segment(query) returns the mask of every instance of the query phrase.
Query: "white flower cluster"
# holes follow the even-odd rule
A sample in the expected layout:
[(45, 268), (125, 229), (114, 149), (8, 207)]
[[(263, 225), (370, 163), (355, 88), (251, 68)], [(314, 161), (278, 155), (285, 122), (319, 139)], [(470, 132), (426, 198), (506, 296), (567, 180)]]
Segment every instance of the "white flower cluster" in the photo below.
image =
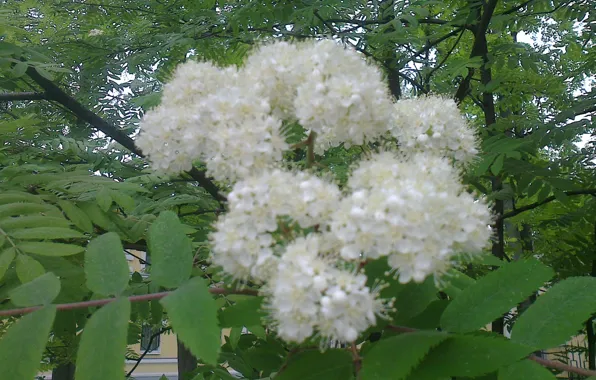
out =
[[(489, 241), (491, 217), (487, 204), (465, 191), (453, 162), (468, 163), (477, 152), (476, 138), (459, 113), (453, 101), (437, 97), (391, 102), (378, 69), (369, 65), (357, 54), (330, 41), (311, 41), (294, 44), (282, 42), (262, 46), (249, 56), (242, 67), (219, 68), (209, 63), (188, 62), (179, 67), (164, 88), (162, 104), (145, 115), (137, 143), (159, 171), (174, 173), (190, 169), (194, 160), (203, 160), (213, 178), (234, 182), (232, 190), (228, 195), (228, 212), (220, 216), (210, 237), (213, 246), (212, 261), (233, 278), (261, 283), (270, 314), (280, 336), (287, 341), (302, 342), (313, 336), (351, 342), (385, 314), (392, 301), (380, 299), (378, 289), (371, 289), (363, 268), (369, 261), (384, 257), (401, 282), (423, 281), (427, 276), (444, 274), (458, 253), (473, 255), (481, 251)], [(374, 154), (354, 169), (343, 192), (336, 184), (310, 173), (283, 169), (283, 152), (290, 148), (280, 131), (283, 122), (297, 122), (315, 136), (313, 148), (319, 153), (343, 143), (345, 147), (376, 141), (389, 132), (399, 141), (400, 154), (387, 151)], [(372, 279), (377, 285), (381, 279)]]
[(379, 70), (363, 61), (357, 54), (331, 41), (311, 41), (293, 45), (283, 42), (263, 46), (248, 57), (244, 67), (219, 68), (209, 63), (188, 62), (177, 68), (171, 81), (165, 85), (161, 105), (146, 114), (141, 124), (141, 131), (137, 144), (149, 157), (156, 169), (168, 173), (177, 173), (191, 168), (193, 161), (199, 159), (206, 162), (208, 174), (218, 180), (236, 181), (270, 168), (282, 159), (283, 151), (290, 148), (279, 130), (283, 121), (299, 121), (304, 128), (317, 134), (316, 145), (318, 153), (341, 144), (360, 144), (378, 138), (385, 132), (392, 119), (391, 110), (393, 106)]
[(477, 200), (470, 194), (464, 191), (457, 172), (446, 159), (426, 154), (416, 154), (410, 157), (400, 157), (390, 152), (379, 153), (363, 163), (354, 171), (348, 183), (352, 192), (340, 202), (340, 206), (332, 216), (331, 231), (343, 246), (340, 253), (345, 260), (373, 259), (388, 255), (389, 265), (398, 272), (400, 282), (406, 283), (412, 280), (420, 282), (430, 275), (444, 273), (456, 253), (480, 252), (489, 240), (491, 215), (485, 203)]
[(459, 111), (455, 102), (451, 99), (438, 96), (427, 96), (414, 99), (408, 99), (400, 100), (395, 103), (395, 120), (391, 133), (400, 141), (402, 152), (426, 152), (450, 158), (462, 164), (468, 163), (475, 158), (478, 153), (478, 143), (474, 131), (466, 122)]

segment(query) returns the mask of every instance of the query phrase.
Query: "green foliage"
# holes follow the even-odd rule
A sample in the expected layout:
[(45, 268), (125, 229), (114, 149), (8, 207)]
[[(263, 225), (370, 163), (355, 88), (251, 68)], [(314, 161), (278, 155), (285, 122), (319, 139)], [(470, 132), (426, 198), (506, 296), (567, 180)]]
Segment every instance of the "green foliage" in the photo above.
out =
[(40, 305), (46, 305), (53, 301), (60, 292), (60, 280), (52, 273), (47, 273), (12, 290), (9, 295), (13, 304), (24, 307)]
[(119, 295), (128, 287), (129, 272), (128, 264), (123, 253), (124, 251), (120, 239), (116, 233), (110, 232), (93, 239), (87, 246), (85, 256), (85, 272), (87, 280), (87, 287), (94, 292), (103, 295)]
[(179, 338), (193, 354), (207, 364), (216, 365), (221, 343), (221, 335), (217, 318), (217, 307), (215, 301), (209, 292), (205, 280), (195, 277), (178, 289), (163, 299), (161, 301), (167, 312), (172, 325)]
[(218, 316), (221, 327), (240, 327), (257, 325), (261, 325), (262, 319), (266, 314), (261, 310), (263, 298), (259, 297), (250, 297), (250, 298), (236, 302), (234, 305), (228, 306), (218, 312)]
[(428, 331), (420, 331), (422, 332), (409, 333), (387, 338), (376, 343), (365, 355), (362, 362), (361, 380), (380, 379), (405, 379), (414, 368), (416, 368), (429, 351), (429, 350), (449, 337), (444, 333)]
[(283, 380), (314, 380), (318, 379), (341, 380), (347, 380), (352, 378), (353, 365), (351, 355), (345, 350), (328, 350), (322, 353), (317, 350), (307, 350), (291, 356), (283, 369), (277, 374), (276, 379)]
[(498, 380), (522, 379), (527, 380), (541, 380), (556, 379), (556, 377), (549, 371), (535, 362), (528, 360), (523, 360), (502, 368), (498, 371)]
[(187, 280), (190, 276), (192, 268), (193, 253), (191, 243), (182, 230), (182, 224), (180, 223), (176, 214), (165, 210), (152, 224), (148, 232), (148, 249), (151, 256), (152, 264), (151, 278), (158, 284), (167, 288), (174, 288), (179, 286)]
[[(457, 298), (451, 302), (442, 315), (441, 320), (441, 327), (449, 331), (458, 332), (465, 332), (477, 330), (506, 312), (516, 305), (524, 300), (553, 276), (553, 271), (536, 260), (523, 260), (507, 264), (495, 271), (479, 279), (474, 285), (467, 288), (458, 294)], [(492, 296), (487, 297), (488, 293)]]
[(120, 298), (109, 303), (98, 310), (86, 324), (81, 337), (80, 346), (77, 355), (75, 378), (84, 380), (115, 379), (121, 378), (123, 374), (124, 358), (126, 350), (126, 335), (130, 313), (130, 302), (125, 298)]
[(2, 368), (2, 376), (8, 379), (33, 379), (37, 372), (39, 365), (56, 312), (55, 306), (47, 306), (22, 318), (13, 325), (4, 333), (0, 342), (0, 368)]
[(564, 343), (582, 328), (582, 322), (586, 321), (596, 310), (596, 299), (594, 295), (596, 288), (596, 278), (590, 277), (577, 277), (564, 280), (554, 286), (545, 293), (527, 310), (519, 317), (512, 331), (512, 341), (520, 343), (538, 349), (552, 348)]

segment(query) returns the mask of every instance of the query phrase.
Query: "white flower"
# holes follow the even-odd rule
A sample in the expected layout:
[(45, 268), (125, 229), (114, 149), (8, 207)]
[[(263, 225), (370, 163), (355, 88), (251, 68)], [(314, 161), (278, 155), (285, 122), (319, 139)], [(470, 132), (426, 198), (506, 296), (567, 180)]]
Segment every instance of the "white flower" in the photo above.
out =
[(98, 36), (103, 35), (103, 30), (97, 29), (92, 29), (88, 32), (88, 36)]
[[(280, 249), (272, 234), (280, 229), (279, 218), (288, 217), (302, 229), (317, 226), (323, 229), (337, 205), (340, 197), (340, 192), (337, 186), (307, 173), (301, 172), (296, 173), (275, 169), (237, 183), (228, 197), (229, 212), (221, 217), (216, 224), (216, 230), (211, 236), (213, 247), (212, 262), (223, 267), (226, 272), (238, 278), (251, 278), (265, 282), (271, 275), (271, 270), (276, 262)], [(283, 239), (289, 240), (293, 238), (292, 232), (281, 229)], [(284, 228), (289, 230), (292, 226), (285, 225)]]
[(470, 127), (462, 116), (456, 104), (452, 99), (436, 96), (429, 96), (413, 99), (398, 100), (395, 106), (395, 121), (391, 132), (398, 140), (403, 152), (426, 152), (447, 157), (463, 164), (468, 163), (474, 159), (478, 152), (478, 142), (474, 130)]
[(422, 282), (428, 275), (444, 273), (457, 253), (477, 254), (489, 243), (491, 215), (487, 205), (466, 192), (460, 182), (457, 172), (446, 159), (426, 154), (416, 154), (408, 158), (395, 156), (386, 152), (374, 156), (368, 161), (363, 162), (354, 172), (348, 183), (353, 192), (341, 201), (340, 207), (332, 217), (331, 231), (343, 244), (340, 254), (346, 260), (376, 259), (387, 255), (390, 266), (400, 274), (400, 281), (404, 283), (411, 281)]

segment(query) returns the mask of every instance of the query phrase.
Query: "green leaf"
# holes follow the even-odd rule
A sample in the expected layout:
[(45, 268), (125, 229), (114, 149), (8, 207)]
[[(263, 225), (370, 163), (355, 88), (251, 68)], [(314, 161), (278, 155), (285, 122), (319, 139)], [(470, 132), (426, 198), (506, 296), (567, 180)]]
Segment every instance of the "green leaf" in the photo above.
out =
[(68, 228), (71, 224), (67, 219), (59, 217), (54, 217), (39, 215), (28, 215), (30, 216), (13, 217), (5, 219), (0, 220), (0, 227), (6, 231), (9, 231), (15, 229), (28, 228), (43, 227), (48, 226)]
[(556, 284), (537, 299), (535, 303), (520, 316), (513, 327), (511, 339), (516, 342), (530, 346), (536, 349), (543, 349), (555, 347), (566, 342), (582, 328), (582, 323), (588, 319), (596, 310), (596, 277), (571, 277)]
[(87, 282), (87, 287), (93, 292), (104, 295), (119, 295), (127, 288), (129, 279), (129, 268), (119, 236), (114, 232), (109, 232), (90, 241), (87, 247), (85, 255), (85, 265), (84, 265)]
[(286, 368), (279, 372), (275, 378), (277, 380), (345, 380), (353, 378), (352, 376), (353, 366), (351, 354), (345, 350), (330, 349), (322, 353), (317, 350), (303, 351), (291, 357), (288, 362)]
[(261, 310), (263, 298), (261, 297), (252, 297), (249, 299), (237, 302), (234, 305), (228, 306), (224, 309), (219, 311), (218, 315), (221, 327), (242, 327), (262, 324), (261, 319), (267, 315)]
[(25, 283), (31, 281), (36, 278), (45, 274), (45, 270), (43, 266), (36, 260), (27, 255), (19, 254), (16, 260), (16, 272), (19, 279), (21, 283)]
[(79, 380), (95, 380), (120, 379), (124, 376), (123, 372), (126, 349), (127, 330), (131, 308), (130, 301), (126, 298), (121, 298), (109, 303), (94, 313), (86, 324), (82, 333), (77, 356), (75, 378)]
[(3, 278), (10, 265), (14, 259), (16, 254), (16, 249), (12, 247), (4, 250), (0, 252), (0, 280)]
[(55, 306), (46, 306), (46, 307), (24, 316), (8, 329), (0, 341), (0, 367), (2, 370), (2, 377), (6, 379), (34, 379), (39, 370), (43, 351), (46, 345), (56, 312)]
[(426, 329), (433, 330), (437, 329), (440, 325), (440, 319), (442, 314), (450, 302), (449, 300), (437, 300), (430, 303), (426, 309), (421, 313), (415, 316), (403, 324), (403, 325), (414, 328), (421, 329)]
[(56, 227), (38, 227), (34, 228), (31, 228), (15, 230), (9, 233), (10, 236), (19, 239), (41, 239), (39, 240), (48, 239), (58, 239), (81, 238), (85, 237), (84, 235), (77, 231), (68, 228)]
[(215, 301), (209, 292), (206, 281), (199, 277), (195, 277), (178, 289), (160, 301), (166, 309), (173, 328), (177, 335), (184, 344), (194, 355), (210, 365), (216, 365), (220, 349), (221, 336), (217, 318), (217, 307)]
[(546, 282), (552, 278), (554, 274), (553, 270), (536, 260), (532, 259), (518, 261), (509, 263), (477, 280), (475, 284), (460, 292), (443, 313), (441, 319), (442, 328), (454, 332), (464, 332), (477, 330), (517, 305), (525, 299)]
[(67, 201), (59, 201), (58, 203), (60, 207), (64, 212), (69, 219), (80, 229), (85, 232), (92, 233), (93, 231), (93, 226), (91, 221), (89, 217), (80, 209), (72, 203)]
[(12, 69), (12, 75), (14, 78), (18, 78), (22, 76), (27, 72), (28, 66), (27, 62), (18, 62), (20, 63), (16, 63)]
[[(419, 331), (421, 332), (408, 333), (390, 337), (379, 341), (367, 352), (362, 361), (362, 368), (360, 375), (362, 380), (385, 379), (405, 379), (410, 372), (415, 368), (429, 351), (433, 347), (449, 337), (447, 334), (431, 331)], [(397, 351), (401, 354), (396, 356)]]
[(406, 284), (401, 284), (401, 292), (389, 296), (396, 297), (393, 307), (396, 309), (395, 317), (393, 322), (399, 324), (404, 322), (424, 311), (429, 304), (437, 299), (438, 290), (435, 286), (432, 276), (427, 278), (424, 282), (419, 284), (411, 282)]
[(110, 190), (104, 187), (103, 187), (97, 192), (96, 197), (96, 201), (100, 208), (105, 212), (109, 210), (113, 201), (112, 196), (111, 198)]
[(60, 291), (60, 281), (57, 276), (52, 273), (46, 273), (10, 291), (9, 296), (13, 304), (20, 307), (25, 307), (41, 305), (46, 305), (52, 302), (58, 295)]
[(12, 204), (0, 205), (0, 218), (30, 214), (38, 213), (51, 212), (55, 212), (56, 210), (53, 206), (45, 204), (33, 203), (10, 203)]
[(501, 171), (503, 167), (505, 155), (503, 154), (499, 154), (491, 166), (491, 171), (494, 175), (498, 175)]
[(502, 337), (487, 335), (463, 335), (451, 337), (431, 350), (419, 366), (408, 378), (412, 380), (433, 379), (443, 376), (468, 377), (473, 377), (493, 372), (526, 356), (532, 352), (532, 348), (516, 344)]
[(17, 244), (17, 248), (22, 251), (28, 253), (46, 256), (68, 256), (77, 254), (82, 252), (86, 249), (81, 246), (69, 244), (49, 242), (22, 242)]
[(111, 194), (112, 199), (125, 211), (128, 212), (132, 211), (135, 207), (135, 202), (133, 198), (128, 195), (118, 191), (112, 191)]
[(192, 269), (193, 253), (190, 239), (186, 236), (182, 230), (182, 225), (174, 212), (170, 211), (163, 211), (150, 227), (147, 235), (148, 243), (148, 249), (150, 254), (152, 264), (151, 279), (158, 284), (167, 288), (174, 288), (179, 286), (183, 283), (190, 277)]
[(530, 360), (523, 360), (502, 368), (498, 372), (498, 380), (509, 380), (513, 379), (534, 380), (547, 380), (551, 379), (553, 380), (558, 379), (551, 372), (542, 366), (535, 362)]

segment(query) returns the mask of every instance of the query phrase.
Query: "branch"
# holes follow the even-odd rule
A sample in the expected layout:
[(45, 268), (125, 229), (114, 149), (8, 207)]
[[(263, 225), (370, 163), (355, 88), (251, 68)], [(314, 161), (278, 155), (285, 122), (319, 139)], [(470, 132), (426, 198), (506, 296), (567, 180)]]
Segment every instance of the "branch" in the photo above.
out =
[[(514, 210), (503, 214), (500, 219), (504, 219), (513, 217), (523, 212), (531, 210), (541, 206), (550, 202), (557, 198), (554, 196), (550, 196), (541, 201), (526, 205), (518, 208)], [(596, 195), (596, 189), (583, 189), (585, 190), (568, 191), (563, 193), (568, 196), (583, 195)]]
[(170, 329), (168, 328), (162, 328), (157, 332), (151, 335), (151, 336), (147, 345), (147, 347), (138, 359), (137, 359), (135, 364), (131, 369), (125, 376), (127, 378), (131, 377), (132, 373), (133, 373), (150, 350), (153, 340), (164, 332)]
[[(592, 371), (581, 368), (570, 366), (560, 362), (540, 358), (532, 354), (527, 357), (528, 360), (532, 360), (545, 367), (578, 374), (585, 376), (596, 376), (596, 371)], [(413, 328), (402, 326), (391, 325), (387, 325), (387, 328), (397, 332), (406, 333), (410, 333), (415, 332), (420, 330)]]
[[(136, 146), (131, 138), (121, 130), (109, 123), (99, 116), (85, 107), (75, 99), (67, 94), (55, 84), (38, 73), (31, 65), (27, 70), (27, 75), (31, 77), (37, 84), (45, 90), (46, 99), (56, 101), (68, 109), (80, 119), (84, 121), (113, 139), (132, 152), (141, 157), (145, 157), (142, 151)], [(210, 194), (221, 203), (226, 200), (217, 187), (204, 173), (193, 167), (188, 173), (194, 179)]]
[(18, 93), (0, 93), (0, 102), (17, 101), (36, 100), (40, 100), (47, 99), (46, 93), (32, 92), (20, 92)]
[[(108, 298), (106, 299), (102, 299), (55, 305), (57, 310), (70, 310), (77, 309), (100, 306), (113, 302), (117, 298)], [(208, 291), (212, 294), (220, 295), (224, 294), (234, 294), (251, 295), (255, 296), (259, 294), (257, 290), (249, 289), (230, 289), (230, 290), (223, 288), (209, 288)], [(130, 302), (140, 302), (164, 298), (174, 291), (167, 291), (163, 292), (155, 293), (127, 297)], [(44, 306), (36, 306), (32, 307), (20, 308), (0, 311), (0, 317), (21, 315), (31, 313), (42, 308)]]
[(527, 0), (519, 5), (511, 8), (503, 12), (498, 14), (499, 15), (506, 15), (514, 13), (530, 4), (531, 3), (536, 0)]

